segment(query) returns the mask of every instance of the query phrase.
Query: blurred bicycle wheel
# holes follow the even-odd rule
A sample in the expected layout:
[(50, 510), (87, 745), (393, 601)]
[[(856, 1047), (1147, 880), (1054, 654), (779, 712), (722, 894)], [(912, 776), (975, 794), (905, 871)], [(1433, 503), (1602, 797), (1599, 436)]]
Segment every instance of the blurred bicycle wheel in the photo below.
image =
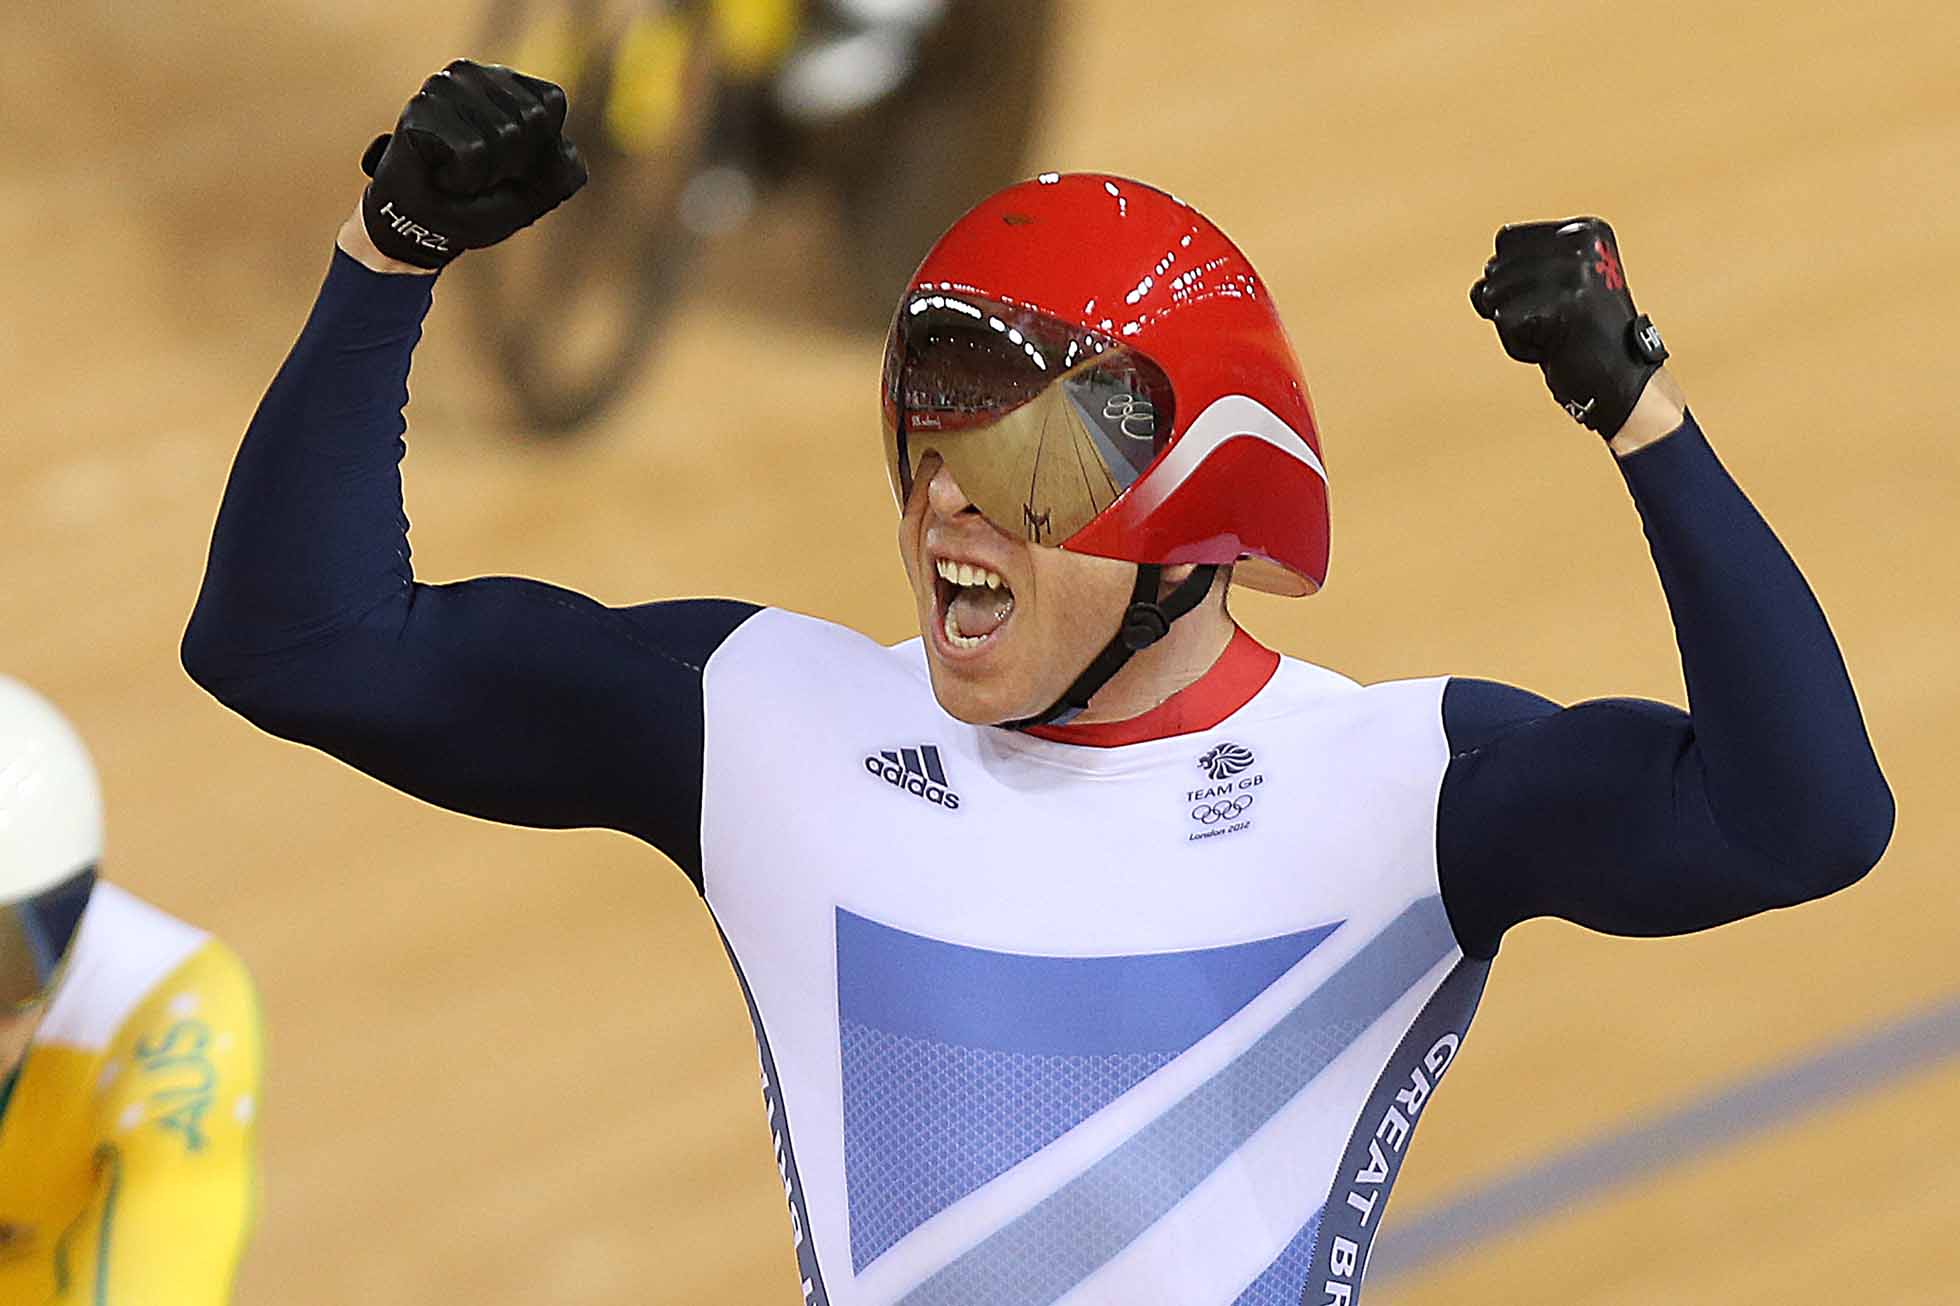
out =
[(550, 239), (518, 239), (462, 263), (473, 316), (503, 373), (523, 423), (540, 435), (564, 435), (594, 418), (630, 383), (675, 304), (699, 229), (715, 222), (715, 205), (741, 202), (741, 196), (718, 196), (701, 182), (721, 82), (707, 3), (691, 0), (492, 0), (481, 37), (489, 57), (564, 85), (571, 106), (567, 132), (587, 158), (591, 178), (584, 191), (550, 220)]

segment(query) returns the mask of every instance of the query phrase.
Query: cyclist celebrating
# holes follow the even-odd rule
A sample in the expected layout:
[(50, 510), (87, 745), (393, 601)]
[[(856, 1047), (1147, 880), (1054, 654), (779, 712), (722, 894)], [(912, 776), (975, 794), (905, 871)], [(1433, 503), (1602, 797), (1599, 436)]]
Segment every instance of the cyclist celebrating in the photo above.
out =
[(806, 1300), (853, 1303), (1351, 1303), (1411, 1130), (1454, 1059), (1505, 930), (1547, 914), (1622, 935), (1683, 933), (1829, 893), (1861, 877), (1888, 841), (1893, 810), (1832, 635), (1796, 567), (1712, 454), (1666, 371), (1659, 334), (1633, 309), (1611, 229), (1591, 218), (1506, 229), (1472, 298), (1513, 357), (1540, 365), (1556, 398), (1606, 441), (1646, 527), (1679, 638), (1693, 711), (1623, 699), (1561, 707), (1515, 687), (1449, 677), (1366, 685), (1262, 647), (1230, 618), (1230, 582), (1304, 596), (1327, 574), (1326, 473), (1303, 379), (1263, 281), (1224, 233), (1183, 201), (1121, 177), (1048, 174), (983, 200), (928, 252), (894, 318), (881, 394), (885, 443), (922, 638), (889, 650), (835, 624), (733, 601), (683, 600), (615, 609), (529, 579), (418, 584), (409, 569), (398, 469), (410, 356), (438, 267), (545, 215), (584, 179), (554, 86), (464, 62), (431, 79), (369, 158), (372, 177), (301, 337), (257, 412), (233, 470), (183, 657), (196, 680), (249, 719), (449, 808), (517, 824), (618, 828), (662, 849), (705, 893), (751, 1003)]
[(0, 1301), (218, 1306), (228, 1300), (255, 1208), (257, 1100), (260, 1066), (257, 1001), (243, 964), (218, 941), (97, 878), (102, 846), (101, 805), (93, 766), (79, 738), (51, 705), (20, 682), (0, 676)]

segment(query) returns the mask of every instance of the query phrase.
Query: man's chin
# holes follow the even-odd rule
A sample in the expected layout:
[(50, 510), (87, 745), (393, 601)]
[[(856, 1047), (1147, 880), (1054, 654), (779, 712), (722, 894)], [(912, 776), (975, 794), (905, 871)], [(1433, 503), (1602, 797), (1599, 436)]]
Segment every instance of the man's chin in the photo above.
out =
[(979, 677), (970, 678), (950, 671), (929, 658), (929, 670), (934, 695), (942, 709), (950, 716), (963, 723), (976, 726), (992, 726), (1023, 719), (1040, 711), (1046, 704), (1030, 706), (1016, 701), (1004, 692), (1004, 686)]

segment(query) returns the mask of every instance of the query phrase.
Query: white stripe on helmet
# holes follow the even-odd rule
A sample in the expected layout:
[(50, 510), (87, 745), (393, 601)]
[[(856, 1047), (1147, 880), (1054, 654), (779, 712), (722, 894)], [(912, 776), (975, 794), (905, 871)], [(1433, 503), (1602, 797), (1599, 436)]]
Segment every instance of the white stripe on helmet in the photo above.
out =
[(1250, 396), (1233, 394), (1218, 398), (1202, 410), (1154, 468), (1133, 487), (1142, 511), (1153, 510), (1179, 488), (1213, 452), (1235, 438), (1259, 439), (1308, 467), (1326, 482), (1325, 468), (1312, 446), (1280, 416)]

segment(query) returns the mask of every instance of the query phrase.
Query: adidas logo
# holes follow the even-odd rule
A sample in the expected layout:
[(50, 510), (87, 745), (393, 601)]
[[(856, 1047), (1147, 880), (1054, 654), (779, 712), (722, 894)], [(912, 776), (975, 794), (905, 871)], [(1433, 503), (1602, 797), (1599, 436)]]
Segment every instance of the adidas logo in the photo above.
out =
[(947, 786), (947, 777), (936, 745), (924, 744), (917, 747), (907, 747), (896, 750), (883, 750), (864, 759), (865, 769), (871, 774), (900, 789), (950, 810), (958, 810), (961, 798)]

